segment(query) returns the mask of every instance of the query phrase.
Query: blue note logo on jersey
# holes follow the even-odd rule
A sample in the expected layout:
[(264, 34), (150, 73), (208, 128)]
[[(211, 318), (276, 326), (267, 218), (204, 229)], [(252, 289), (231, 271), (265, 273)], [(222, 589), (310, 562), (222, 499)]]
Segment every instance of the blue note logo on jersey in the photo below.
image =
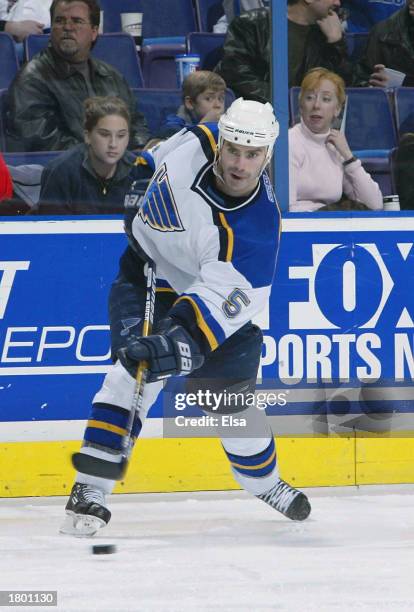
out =
[(142, 219), (142, 221), (157, 231), (168, 232), (185, 231), (179, 216), (177, 207), (168, 177), (165, 163), (157, 171), (153, 178), (137, 215)]

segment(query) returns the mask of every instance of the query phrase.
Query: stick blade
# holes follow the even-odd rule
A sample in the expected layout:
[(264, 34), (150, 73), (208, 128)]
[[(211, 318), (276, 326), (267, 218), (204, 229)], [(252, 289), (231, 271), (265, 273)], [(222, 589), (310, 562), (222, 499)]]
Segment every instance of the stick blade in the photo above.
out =
[(121, 462), (117, 463), (105, 460), (82, 453), (78, 452), (72, 455), (72, 464), (77, 471), (90, 475), (113, 480), (121, 480), (125, 475), (128, 463), (127, 458), (122, 458)]

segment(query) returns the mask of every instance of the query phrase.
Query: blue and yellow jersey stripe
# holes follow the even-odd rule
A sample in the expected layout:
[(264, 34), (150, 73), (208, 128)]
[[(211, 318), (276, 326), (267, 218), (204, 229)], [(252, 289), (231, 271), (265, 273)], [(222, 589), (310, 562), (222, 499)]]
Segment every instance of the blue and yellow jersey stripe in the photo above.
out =
[(155, 163), (153, 158), (149, 151), (142, 151), (137, 157), (134, 162), (135, 167), (136, 166), (148, 166), (153, 170), (155, 170)]
[(204, 153), (209, 160), (212, 161), (215, 155), (217, 147), (217, 140), (218, 131), (217, 124), (200, 124), (190, 129), (190, 130), (199, 140)]
[(218, 257), (219, 261), (230, 262), (232, 261), (234, 246), (234, 232), (224, 213), (213, 209), (212, 210), (214, 224), (217, 226), (219, 233), (219, 241), (220, 245)]
[(192, 294), (184, 294), (176, 300), (173, 308), (184, 302), (190, 304), (194, 313), (197, 325), (205, 337), (209, 347), (213, 352), (226, 338), (225, 332), (213, 316), (208, 308), (199, 296)]

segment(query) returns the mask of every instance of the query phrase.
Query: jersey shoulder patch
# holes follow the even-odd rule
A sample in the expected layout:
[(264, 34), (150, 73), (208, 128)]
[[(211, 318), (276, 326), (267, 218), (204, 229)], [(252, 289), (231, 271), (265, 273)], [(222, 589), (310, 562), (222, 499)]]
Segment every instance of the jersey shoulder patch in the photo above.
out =
[(180, 218), (172, 189), (170, 185), (165, 162), (159, 168), (155, 174), (147, 191), (138, 212), (138, 216), (144, 223), (149, 225), (153, 230), (164, 232), (180, 232), (185, 230)]

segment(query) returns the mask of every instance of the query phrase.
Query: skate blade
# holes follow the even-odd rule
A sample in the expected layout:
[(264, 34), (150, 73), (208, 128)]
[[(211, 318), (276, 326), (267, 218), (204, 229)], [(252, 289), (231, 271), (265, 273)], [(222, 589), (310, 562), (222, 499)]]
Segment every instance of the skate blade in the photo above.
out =
[(106, 526), (106, 522), (99, 518), (89, 515), (81, 515), (72, 513), (68, 513), (64, 521), (59, 530), (60, 533), (77, 537), (91, 537), (95, 535), (99, 529)]

